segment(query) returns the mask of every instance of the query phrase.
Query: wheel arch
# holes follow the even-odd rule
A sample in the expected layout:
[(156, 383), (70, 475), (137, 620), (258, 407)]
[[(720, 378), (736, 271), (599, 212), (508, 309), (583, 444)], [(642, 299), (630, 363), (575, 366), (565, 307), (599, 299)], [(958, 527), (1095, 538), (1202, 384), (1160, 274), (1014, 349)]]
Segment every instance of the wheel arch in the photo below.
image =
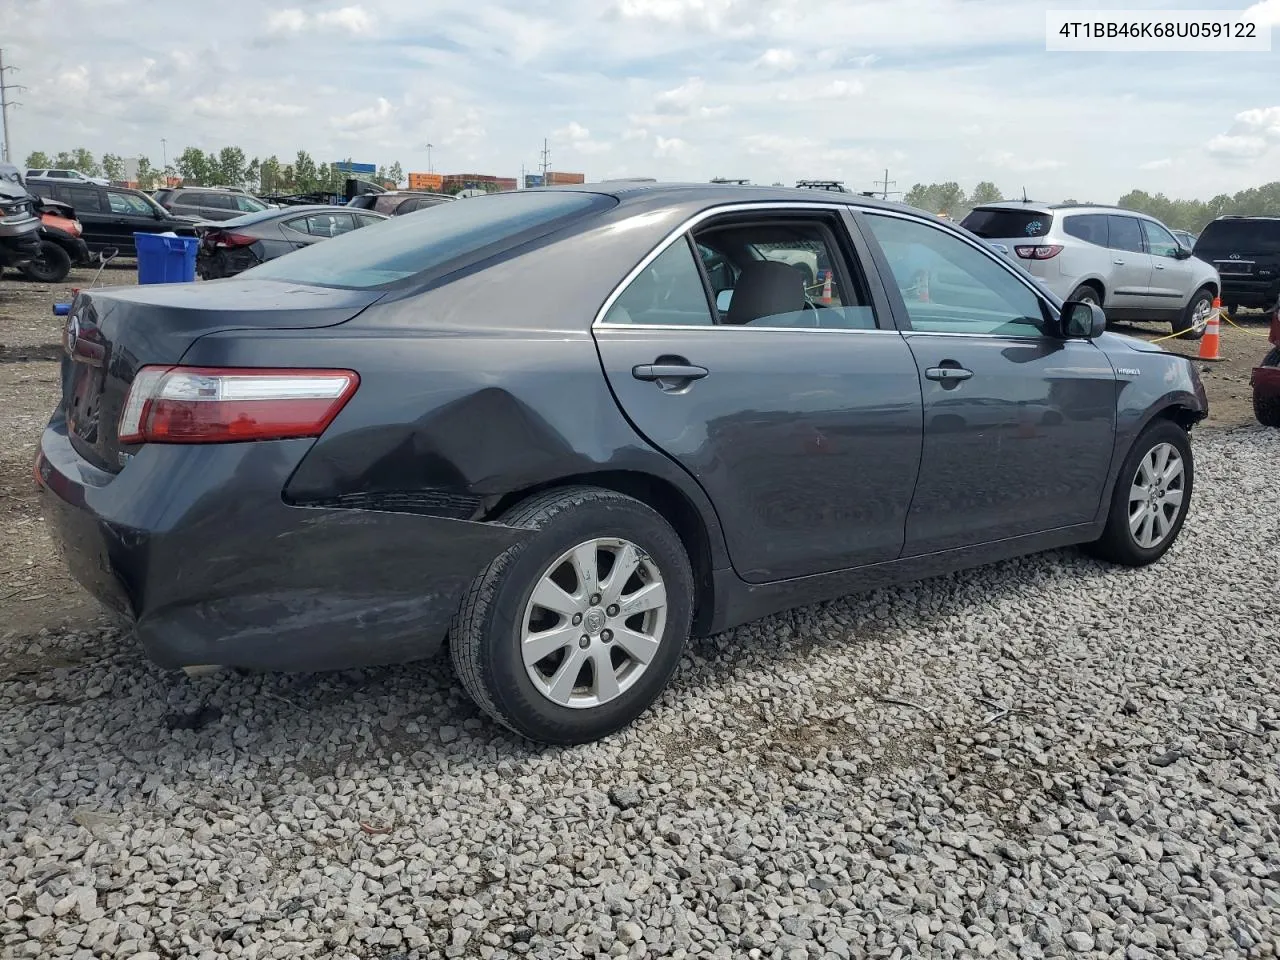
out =
[(694, 575), (695, 588), (693, 630), (694, 635), (704, 633), (712, 619), (715, 608), (714, 581), (715, 555), (711, 539), (712, 533), (698, 506), (675, 484), (653, 474), (632, 470), (607, 470), (571, 475), (509, 493), (488, 504), (482, 519), (491, 520), (522, 501), (558, 488), (576, 486), (591, 486), (610, 490), (638, 500), (661, 515), (675, 530), (686, 550)]
[(1071, 293), (1082, 286), (1093, 286), (1098, 292), (1102, 301), (1101, 305), (1105, 307), (1105, 302), (1108, 291), (1107, 285), (1101, 277), (1096, 275), (1087, 275), (1076, 278), (1071, 288)]

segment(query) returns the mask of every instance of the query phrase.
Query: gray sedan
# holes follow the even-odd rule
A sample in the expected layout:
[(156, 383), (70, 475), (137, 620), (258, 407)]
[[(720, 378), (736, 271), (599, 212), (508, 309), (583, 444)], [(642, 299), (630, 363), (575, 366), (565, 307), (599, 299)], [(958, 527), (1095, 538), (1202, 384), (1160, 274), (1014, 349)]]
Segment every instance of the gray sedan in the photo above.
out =
[(306, 205), (264, 210), (220, 222), (199, 224), (196, 229), (201, 241), (197, 256), (197, 271), (203, 280), (229, 277), (290, 252), (388, 219), (385, 215), (376, 212), (323, 205)]
[(691, 633), (713, 633), (800, 604), (1075, 543), (1119, 565), (1154, 564), (1175, 543), (1191, 502), (1195, 466), (1187, 432), (1207, 414), (1206, 395), (1190, 360), (1109, 331), (1097, 303), (1063, 303), (967, 231), (907, 207), (849, 194), (707, 185), (609, 184), (512, 192), (446, 204), (329, 240), (218, 283), (82, 290), (72, 307), (61, 401), (43, 435), (35, 469), (70, 571), (93, 593), (128, 614), (145, 649), (162, 664), (316, 671), (432, 656), (446, 639), (460, 682), (484, 712), (528, 738), (571, 744), (605, 736), (638, 718), (666, 687)]

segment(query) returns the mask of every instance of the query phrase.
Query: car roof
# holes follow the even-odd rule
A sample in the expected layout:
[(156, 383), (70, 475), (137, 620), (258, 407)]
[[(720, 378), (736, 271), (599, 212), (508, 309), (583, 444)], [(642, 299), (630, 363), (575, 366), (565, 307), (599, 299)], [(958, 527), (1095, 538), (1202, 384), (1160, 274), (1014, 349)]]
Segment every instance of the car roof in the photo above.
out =
[(850, 205), (912, 212), (915, 216), (928, 216), (924, 212), (897, 201), (888, 201), (853, 193), (813, 189), (727, 184), (629, 181), (614, 181), (530, 188), (534, 192), (586, 192), (612, 197), (622, 205), (637, 203), (658, 205), (665, 201), (672, 205), (708, 207), (736, 203), (825, 203), (833, 205)]

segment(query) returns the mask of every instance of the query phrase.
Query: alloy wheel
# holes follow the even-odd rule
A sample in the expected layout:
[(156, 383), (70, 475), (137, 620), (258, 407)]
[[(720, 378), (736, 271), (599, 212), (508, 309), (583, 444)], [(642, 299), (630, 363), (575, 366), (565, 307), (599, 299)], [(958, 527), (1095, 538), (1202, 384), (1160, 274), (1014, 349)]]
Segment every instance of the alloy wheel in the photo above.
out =
[(1159, 546), (1168, 538), (1174, 527), (1183, 504), (1185, 492), (1185, 467), (1180, 452), (1171, 443), (1161, 443), (1154, 446), (1141, 460), (1132, 482), (1129, 497), (1129, 528), (1135, 542), (1144, 549), (1152, 549)]
[(586, 709), (601, 706), (622, 695), (640, 679), (657, 653), (665, 630), (668, 604), (663, 577), (655, 562), (640, 548), (625, 539), (597, 538), (577, 545), (557, 558), (538, 579), (524, 613), (520, 641), (521, 657), (530, 680), (544, 697), (563, 708)]

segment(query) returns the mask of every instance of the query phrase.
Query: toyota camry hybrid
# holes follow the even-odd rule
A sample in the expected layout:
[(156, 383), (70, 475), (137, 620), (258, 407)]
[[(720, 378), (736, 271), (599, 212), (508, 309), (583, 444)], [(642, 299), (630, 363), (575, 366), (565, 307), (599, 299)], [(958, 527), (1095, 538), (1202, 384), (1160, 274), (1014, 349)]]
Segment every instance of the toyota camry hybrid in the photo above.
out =
[(720, 631), (788, 607), (1074, 543), (1120, 565), (1152, 564), (1176, 541), (1191, 500), (1194, 465), (1187, 432), (1208, 413), (1204, 391), (1189, 360), (1109, 331), (1096, 303), (1064, 303), (970, 233), (916, 210), (859, 196), (736, 186), (623, 183), (514, 192), (448, 203), (328, 240), (223, 281), (80, 291), (65, 332), (62, 399), (43, 434), (35, 467), (58, 543), (76, 580), (128, 618), (146, 651), (163, 666), (311, 670), (411, 661), (448, 646), (460, 681), (484, 712), (537, 741), (575, 744), (612, 733), (643, 713), (671, 679), (688, 635)]

